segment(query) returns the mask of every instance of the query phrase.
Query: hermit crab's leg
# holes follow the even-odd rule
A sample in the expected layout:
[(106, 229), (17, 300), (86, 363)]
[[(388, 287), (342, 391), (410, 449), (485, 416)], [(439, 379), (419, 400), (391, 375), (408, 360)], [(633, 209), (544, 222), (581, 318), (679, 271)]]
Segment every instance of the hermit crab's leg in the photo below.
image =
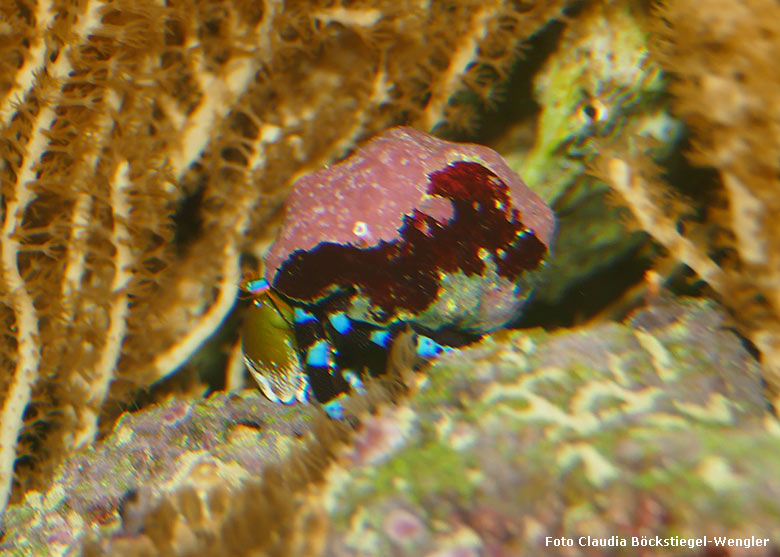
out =
[[(330, 306), (330, 311), (326, 311), (327, 319), (325, 323), (325, 330), (328, 337), (332, 339), (337, 347), (337, 362), (341, 377), (354, 393), (361, 394), (367, 392), (361, 376), (367, 368), (370, 372), (371, 363), (381, 362), (381, 368), (384, 369), (386, 357), (385, 346), (381, 344), (371, 344), (369, 340), (370, 332), (373, 328), (368, 328), (363, 324), (355, 322), (348, 317), (345, 312)], [(344, 416), (343, 400), (350, 393), (342, 392), (322, 405), (325, 410), (332, 418), (340, 419)]]
[(435, 357), (443, 353), (455, 351), (455, 348), (438, 343), (429, 337), (421, 334), (417, 334), (416, 343), (416, 348), (417, 354), (420, 358), (427, 359)]
[(336, 352), (329, 341), (322, 323), (318, 317), (308, 309), (295, 307), (293, 319), (294, 327), (300, 356), (304, 363), (305, 368), (313, 394), (319, 402), (324, 403), (338, 395), (349, 390), (349, 385), (338, 371), (335, 360)]
[[(417, 356), (423, 359), (429, 359), (435, 357), (444, 352), (451, 352), (455, 348), (440, 344), (431, 338), (420, 333), (415, 333), (416, 340), (415, 347)], [(399, 331), (395, 331), (388, 329), (380, 329), (372, 332), (369, 337), (371, 342), (387, 350), (389, 349), (392, 342)]]
[[(370, 350), (371, 346), (382, 350), (386, 355), (397, 335), (405, 328), (397, 327), (389, 329), (374, 329), (367, 332), (354, 322), (349, 331), (344, 329), (340, 332), (345, 336), (353, 336), (353, 342), (357, 342)], [(420, 359), (429, 359), (446, 352), (452, 352), (454, 348), (440, 344), (429, 337), (415, 332), (415, 351)], [(323, 404), (325, 410), (332, 418), (341, 419), (344, 415), (343, 401), (347, 393), (343, 393)], [(365, 387), (359, 375), (351, 369), (342, 369), (342, 375), (356, 393), (365, 393)], [(334, 326), (334, 319), (329, 318), (330, 324)], [(338, 316), (335, 321), (341, 321)], [(361, 339), (354, 341), (356, 337)]]
[(293, 309), (273, 293), (265, 279), (245, 281), (241, 288), (254, 298), (243, 325), (242, 338), (242, 349), (247, 367), (263, 393), (270, 401), (291, 404), (296, 401), (305, 402), (309, 395), (308, 380), (300, 363), (292, 325)]
[(361, 378), (364, 374), (377, 375), (383, 373), (386, 367), (386, 345), (370, 342), (370, 336), (373, 332), (378, 330), (375, 326), (360, 322), (357, 322), (346, 316), (345, 311), (331, 311), (327, 313), (326, 332), (332, 340), (338, 351), (337, 364), (344, 378), (353, 389), (360, 392), (365, 390), (362, 383)]
[(350, 387), (359, 392), (365, 392), (360, 376), (350, 369), (340, 370), (336, 367), (335, 359), (337, 352), (328, 341), (325, 328), (320, 320), (306, 310), (298, 309), (295, 316), (296, 331), (301, 346), (309, 345), (306, 351), (306, 367), (315, 395), (328, 415), (335, 419), (342, 419), (344, 415), (343, 398), (348, 395)]
[[(342, 370), (355, 369), (368, 372), (373, 375), (383, 374), (387, 366), (387, 358), (390, 347), (399, 333), (407, 327), (401, 322), (383, 328), (352, 320), (342, 311), (334, 311), (328, 314), (328, 321), (326, 329), (334, 339), (334, 343), (342, 354), (339, 358), (338, 364)], [(453, 351), (451, 347), (440, 344), (430, 337), (418, 332), (416, 336), (415, 348), (418, 357), (424, 359), (430, 359), (444, 352)], [(342, 371), (349, 383), (355, 388), (352, 380), (346, 376), (346, 372)], [(349, 355), (359, 356), (350, 359)], [(333, 336), (334, 331), (339, 334)], [(356, 373), (355, 378), (360, 376)]]

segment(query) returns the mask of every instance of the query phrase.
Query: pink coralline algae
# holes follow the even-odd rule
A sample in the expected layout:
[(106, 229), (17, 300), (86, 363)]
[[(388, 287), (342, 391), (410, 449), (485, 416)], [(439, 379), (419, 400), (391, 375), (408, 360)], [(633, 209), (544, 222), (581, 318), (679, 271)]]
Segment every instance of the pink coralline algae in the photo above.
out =
[(555, 229), (554, 213), (492, 149), (478, 145), (447, 142), (408, 127), (397, 127), (380, 134), (348, 159), (302, 178), (294, 186), (280, 234), (266, 257), (265, 277), (272, 287), (291, 300), (314, 305), (337, 297), (339, 306), (351, 319), (383, 326), (397, 322), (411, 322), (432, 331), (447, 328), (479, 333), (498, 328), (516, 316), (533, 287), (533, 273), (548, 256)]
[(383, 529), (388, 538), (397, 544), (403, 546), (410, 545), (414, 543), (420, 543), (421, 539), (427, 534), (427, 527), (425, 523), (413, 513), (405, 509), (399, 508), (392, 508), (385, 516), (383, 522)]
[(398, 408), (384, 408), (376, 415), (367, 416), (363, 421), (360, 429), (354, 437), (351, 450), (346, 453), (348, 458), (353, 465), (377, 465), (391, 458), (395, 451), (403, 447), (408, 441), (414, 427), (413, 419), (406, 410)]

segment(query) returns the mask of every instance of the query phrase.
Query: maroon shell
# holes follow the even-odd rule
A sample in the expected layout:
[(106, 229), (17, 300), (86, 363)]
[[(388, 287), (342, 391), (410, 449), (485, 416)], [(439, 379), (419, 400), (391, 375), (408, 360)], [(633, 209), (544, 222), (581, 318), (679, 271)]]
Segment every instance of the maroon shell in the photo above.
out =
[(449, 200), (434, 198), (427, 194), (430, 184), (428, 175), (456, 161), (477, 162), (491, 170), (509, 186), (513, 206), (519, 210), (523, 225), (529, 229), (549, 248), (556, 223), (552, 210), (539, 196), (527, 187), (518, 174), (511, 170), (501, 156), (490, 148), (474, 144), (462, 144), (444, 141), (409, 127), (396, 127), (385, 131), (365, 144), (361, 149), (343, 161), (303, 177), (296, 182), (287, 203), (285, 216), (279, 236), (267, 254), (265, 276), (271, 285), (280, 265), (296, 250), (310, 251), (323, 241), (366, 248), (375, 246), (382, 240), (389, 242), (397, 238), (405, 217), (417, 209), (444, 223), (453, 213)]

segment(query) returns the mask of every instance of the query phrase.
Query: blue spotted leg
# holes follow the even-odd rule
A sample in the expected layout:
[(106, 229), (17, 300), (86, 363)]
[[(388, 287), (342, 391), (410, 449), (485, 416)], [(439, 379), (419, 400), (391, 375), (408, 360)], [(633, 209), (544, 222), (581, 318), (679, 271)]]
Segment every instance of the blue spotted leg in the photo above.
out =
[[(242, 346), (247, 367), (265, 395), (272, 401), (291, 404), (297, 401), (306, 402), (312, 397), (321, 404), (331, 417), (339, 418), (343, 416), (343, 399), (350, 392), (361, 393), (365, 391), (363, 377), (381, 375), (386, 370), (388, 349), (404, 325), (383, 328), (351, 319), (339, 308), (338, 299), (324, 307), (308, 307), (291, 303), (272, 289), (263, 278), (244, 282), (243, 288), (253, 299), (243, 330)], [(452, 348), (444, 346), (427, 336), (418, 333), (416, 343), (417, 354), (422, 358), (431, 358)]]

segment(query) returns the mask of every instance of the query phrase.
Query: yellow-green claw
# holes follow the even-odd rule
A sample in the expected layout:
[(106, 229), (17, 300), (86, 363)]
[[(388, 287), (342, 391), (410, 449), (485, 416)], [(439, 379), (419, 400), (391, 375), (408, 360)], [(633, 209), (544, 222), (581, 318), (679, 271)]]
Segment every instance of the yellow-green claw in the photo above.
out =
[(253, 377), (266, 397), (273, 402), (291, 404), (297, 401), (306, 402), (308, 394), (308, 381), (298, 356), (292, 324), (293, 311), (287, 304), (269, 292), (265, 292), (254, 299), (245, 320), (242, 336), (242, 348), (246, 364)]

